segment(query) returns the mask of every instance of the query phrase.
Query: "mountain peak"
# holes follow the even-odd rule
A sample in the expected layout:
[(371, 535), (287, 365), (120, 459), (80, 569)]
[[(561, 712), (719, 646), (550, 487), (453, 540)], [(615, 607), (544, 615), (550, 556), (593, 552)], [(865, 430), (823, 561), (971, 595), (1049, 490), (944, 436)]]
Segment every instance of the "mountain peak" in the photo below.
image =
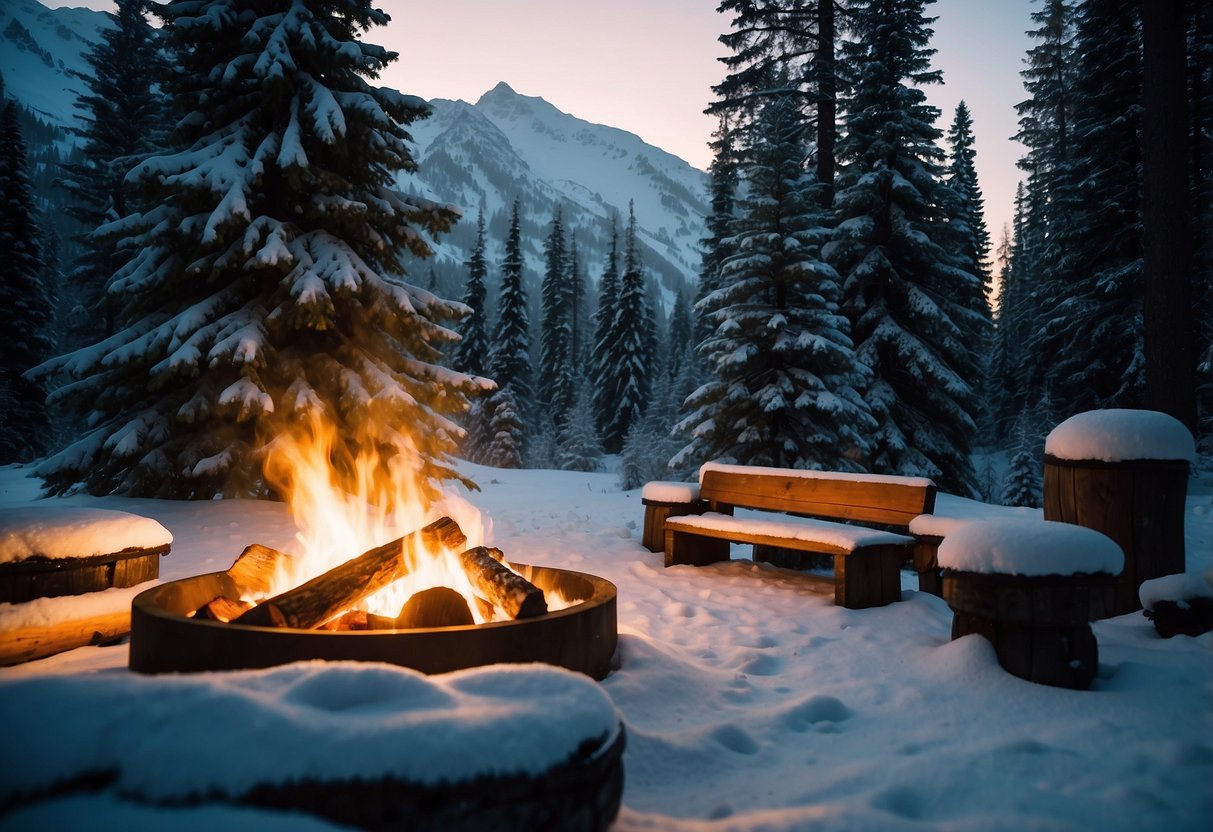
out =
[(490, 90), (482, 95), (477, 104), (492, 100), (496, 98), (517, 97), (516, 91), (505, 81), (500, 81)]

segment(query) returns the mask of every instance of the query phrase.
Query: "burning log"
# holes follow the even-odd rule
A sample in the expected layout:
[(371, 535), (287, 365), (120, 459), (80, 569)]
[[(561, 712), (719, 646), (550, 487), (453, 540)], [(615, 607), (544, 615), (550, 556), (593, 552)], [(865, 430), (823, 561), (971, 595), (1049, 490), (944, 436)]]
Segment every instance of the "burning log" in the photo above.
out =
[(263, 595), (270, 592), (275, 574), (281, 570), (288, 569), (292, 559), (291, 555), (260, 544), (253, 544), (247, 547), (226, 572), (245, 593), (252, 595)]
[(464, 570), (477, 593), (514, 619), (539, 616), (547, 612), (546, 600), (542, 590), (501, 563), (503, 556), (500, 550), (481, 546), (463, 551), (459, 556)]
[(396, 626), (405, 629), (471, 625), (476, 623), (465, 599), (453, 589), (439, 586), (420, 591), (411, 596), (402, 608), (396, 620)]
[(195, 611), (193, 618), (201, 620), (212, 620), (226, 623), (232, 621), (254, 606), (251, 602), (235, 600), (222, 596), (218, 596)]
[(395, 619), (361, 610), (351, 610), (338, 617), (327, 622), (317, 628), (328, 631), (352, 631), (385, 630), (395, 629), (399, 626)]
[(238, 618), (234, 623), (251, 625), (311, 629), (333, 618), (408, 573), (410, 562), (418, 546), (433, 552), (441, 548), (456, 549), (466, 544), (466, 538), (455, 521), (447, 516), (425, 527), (399, 539), (375, 548), (297, 587), (261, 603)]

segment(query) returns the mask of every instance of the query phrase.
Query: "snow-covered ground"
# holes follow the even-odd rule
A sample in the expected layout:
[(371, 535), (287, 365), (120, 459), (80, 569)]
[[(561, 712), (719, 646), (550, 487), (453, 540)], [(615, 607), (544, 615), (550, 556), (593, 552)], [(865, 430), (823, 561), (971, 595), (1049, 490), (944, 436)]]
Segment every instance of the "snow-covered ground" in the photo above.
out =
[[(940, 599), (916, 591), (912, 573), (905, 573), (903, 602), (873, 610), (844, 610), (795, 574), (739, 560), (704, 568), (662, 568), (662, 557), (641, 547), (642, 509), (638, 491), (620, 492), (613, 475), (488, 469), (464, 467), (484, 489), (471, 498), (493, 520), (490, 540), (514, 560), (594, 572), (619, 586), (620, 666), (601, 685), (627, 725), (626, 784), (618, 830), (991, 829), (1207, 830), (1213, 811), (1213, 635), (1162, 640), (1140, 613), (1095, 623), (1101, 665), (1091, 690), (1079, 692), (1034, 685), (1002, 672), (988, 643), (976, 635), (950, 642), (951, 613)], [(114, 685), (152, 688), (165, 681), (128, 675), (126, 645), (82, 649), (0, 671), (0, 724), (43, 720), (45, 745), (4, 749), (4, 766), (70, 772), (86, 754), (107, 759), (175, 743), (206, 743), (209, 732), (165, 722), (161, 731), (83, 733), (75, 744), (65, 707), (112, 694)], [(75, 496), (55, 503), (118, 509), (155, 518), (173, 533), (172, 553), (161, 562), (165, 580), (226, 568), (249, 541), (290, 550), (294, 531), (282, 505), (252, 501), (176, 502)], [(269, 830), (333, 828), (298, 816), (216, 806), (190, 809), (139, 806), (107, 793), (53, 800), (0, 818), (0, 828), (175, 829), (254, 828)], [(1203, 571), (1213, 565), (1213, 475), (1191, 482), (1187, 516), (1188, 571)], [(12, 467), (0, 470), (0, 507), (25, 505), (37, 498), (37, 484)], [(191, 676), (193, 697), (213, 686), (217, 701), (243, 683), (223, 674)], [(208, 782), (205, 753), (176, 755), (202, 785)], [(19, 714), (11, 685), (46, 683), (42, 700), (21, 696)], [(943, 496), (940, 511), (965, 510), (965, 502)], [(338, 666), (317, 670), (321, 677), (350, 672)]]

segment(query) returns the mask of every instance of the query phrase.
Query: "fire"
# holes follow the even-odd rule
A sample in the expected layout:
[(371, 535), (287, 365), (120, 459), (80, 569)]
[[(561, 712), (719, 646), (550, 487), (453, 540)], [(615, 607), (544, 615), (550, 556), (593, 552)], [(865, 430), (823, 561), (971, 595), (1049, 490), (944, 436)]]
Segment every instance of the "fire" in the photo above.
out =
[[(315, 411), (305, 421), (275, 437), (267, 447), (264, 470), (268, 480), (285, 497), (297, 529), (298, 548), (292, 573), (276, 576), (271, 594), (279, 593), (334, 568), (350, 558), (421, 527), (445, 514), (455, 520), (467, 537), (467, 547), (482, 545), (486, 533), (481, 513), (462, 496), (447, 490), (436, 500), (430, 500), (419, 475), (421, 457), (413, 441), (401, 431), (394, 435), (391, 455), (378, 453), (373, 442), (362, 442), (361, 449), (351, 460), (334, 427)], [(487, 620), (476, 601), (471, 584), (457, 561), (457, 551), (420, 552), (409, 566), (411, 574), (366, 599), (365, 611), (395, 617), (413, 593), (434, 586), (447, 586), (463, 595), (477, 624)]]

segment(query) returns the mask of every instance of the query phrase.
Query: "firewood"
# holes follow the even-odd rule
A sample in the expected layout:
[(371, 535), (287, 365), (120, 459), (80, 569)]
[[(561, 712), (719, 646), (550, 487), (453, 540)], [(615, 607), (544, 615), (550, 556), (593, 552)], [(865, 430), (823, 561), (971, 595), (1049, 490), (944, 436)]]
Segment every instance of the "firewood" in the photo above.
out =
[(464, 569), (477, 594), (505, 612), (511, 618), (527, 618), (545, 614), (547, 607), (543, 591), (521, 576), (511, 570), (503, 564), (501, 551), (482, 546), (463, 551), (459, 556)]
[(322, 624), (317, 629), (329, 631), (359, 631), (397, 629), (396, 619), (387, 616), (379, 615), (362, 610), (350, 610), (340, 616)]
[(274, 577), (278, 572), (289, 569), (292, 559), (291, 555), (260, 544), (252, 544), (246, 548), (226, 572), (245, 593), (253, 595), (263, 595), (271, 592)]
[(212, 620), (226, 623), (235, 619), (254, 606), (251, 602), (247, 602), (240, 600), (235, 600), (222, 596), (218, 596), (195, 611), (193, 618), (201, 620)]
[(397, 628), (427, 628), (469, 625), (474, 624), (474, 618), (465, 599), (456, 591), (447, 587), (438, 586), (419, 591), (409, 598), (395, 620)]
[(396, 540), (370, 550), (301, 585), (261, 603), (238, 618), (235, 623), (265, 626), (311, 629), (353, 607), (367, 597), (406, 575), (417, 550), (457, 549), (466, 544), (466, 538), (455, 521), (447, 516), (421, 529)]

